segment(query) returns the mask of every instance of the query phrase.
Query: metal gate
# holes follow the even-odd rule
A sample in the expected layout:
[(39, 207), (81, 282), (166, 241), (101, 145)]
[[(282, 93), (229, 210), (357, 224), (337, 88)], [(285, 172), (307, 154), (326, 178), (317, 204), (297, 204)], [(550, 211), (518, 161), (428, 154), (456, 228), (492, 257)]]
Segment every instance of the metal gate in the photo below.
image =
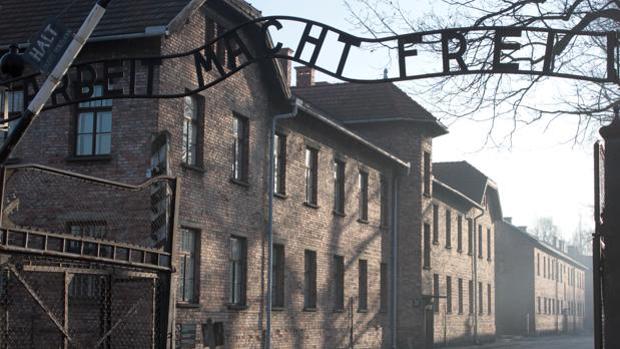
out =
[(2, 177), (2, 205), (0, 231), (0, 348), (165, 348), (170, 346), (174, 324), (171, 308), (173, 293), (171, 285), (172, 269), (172, 248), (178, 180), (161, 176), (138, 186), (133, 186), (40, 166), (8, 166)]

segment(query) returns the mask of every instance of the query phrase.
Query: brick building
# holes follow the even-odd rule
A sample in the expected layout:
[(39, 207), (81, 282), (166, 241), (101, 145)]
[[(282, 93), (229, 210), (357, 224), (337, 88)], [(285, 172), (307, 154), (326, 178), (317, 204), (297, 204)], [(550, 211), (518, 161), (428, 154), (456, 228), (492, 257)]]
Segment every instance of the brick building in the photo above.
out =
[[(389, 343), (390, 256), (395, 215), (390, 214), (395, 178), (408, 174), (409, 164), (337, 123), (302, 100), (296, 117), (279, 123), (275, 146), (276, 168), (274, 214), (273, 306), (269, 313), (266, 308), (269, 247), (267, 243), (269, 146), (271, 118), (291, 111), (287, 73), (277, 61), (265, 61), (249, 67), (211, 89), (189, 97), (173, 99), (119, 99), (85, 103), (44, 112), (31, 127), (14, 154), (11, 163), (35, 163), (126, 183), (143, 183), (154, 172), (182, 178), (174, 265), (176, 346), (182, 348), (203, 347), (208, 323), (222, 330), (225, 348), (262, 348), (267, 315), (271, 314), (271, 335), (273, 348), (319, 347), (332, 348), (353, 346), (377, 348)], [(114, 2), (77, 61), (138, 56), (158, 56), (191, 50), (226, 29), (260, 15), (258, 11), (242, 1), (161, 1)], [(135, 89), (146, 89), (180, 91), (197, 84), (193, 60), (137, 68)], [(23, 26), (2, 27), (1, 44), (26, 43), (48, 16), (69, 3), (45, 7), (37, 1), (2, 1), (3, 11), (37, 13)], [(83, 220), (54, 233), (92, 235), (98, 239), (112, 239), (107, 229), (111, 222), (83, 215)], [(59, 19), (75, 30), (90, 8), (90, 1), (78, 1)], [(31, 86), (14, 86), (10, 93), (10, 110), (17, 111), (25, 106), (33, 91)], [(95, 94), (107, 88), (128, 88), (127, 81), (106, 87), (93, 77)], [(71, 71), (68, 79), (84, 78)], [(125, 75), (132, 68), (120, 64)], [(222, 47), (223, 60), (231, 59)]]
[(493, 341), (495, 337), (495, 222), (502, 217), (502, 212), (497, 185), (485, 175), (468, 163), (462, 162), (433, 163), (433, 202), (426, 211), (424, 225), (424, 244), (426, 252), (423, 267), (425, 271), (425, 293), (434, 297), (434, 334), (435, 342), (449, 344)]
[(543, 242), (528, 234), (526, 230), (512, 225), (510, 218), (497, 223), (496, 242), (496, 252), (497, 324), (498, 333), (514, 335), (536, 335), (580, 332), (584, 325), (586, 277), (587, 267), (556, 247)]
[[(311, 68), (298, 68), (298, 81), (293, 93), (336, 119), (341, 124), (412, 164), (410, 175), (398, 179), (397, 272), (397, 348), (403, 348), (491, 340), (495, 337), (494, 298), (494, 221), (501, 218), (501, 208), (496, 184), (466, 162), (432, 164), (432, 139), (447, 132), (444, 126), (429, 113), (393, 84), (342, 84), (315, 83)], [(467, 243), (472, 249), (469, 255), (458, 250), (458, 223), (460, 216), (463, 233), (468, 221), (476, 232)], [(453, 309), (448, 311), (446, 301), (434, 297), (445, 297), (449, 288)], [(448, 210), (450, 226), (454, 234), (446, 234)], [(467, 309), (457, 309), (459, 298)], [(446, 248), (446, 236), (450, 237), (450, 248)], [(475, 293), (475, 302), (466, 296)], [(434, 239), (430, 245), (431, 226)], [(438, 300), (433, 311), (433, 299)], [(477, 308), (469, 305), (477, 302)]]

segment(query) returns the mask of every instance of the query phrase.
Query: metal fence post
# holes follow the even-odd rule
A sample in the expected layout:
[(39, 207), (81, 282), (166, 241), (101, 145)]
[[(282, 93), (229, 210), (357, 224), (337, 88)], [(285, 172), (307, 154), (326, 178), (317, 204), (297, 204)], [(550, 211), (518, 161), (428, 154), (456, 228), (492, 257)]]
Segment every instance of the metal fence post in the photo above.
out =
[(604, 179), (605, 200), (602, 215), (603, 222), (601, 231), (604, 244), (604, 258), (602, 262), (604, 281), (603, 285), (604, 317), (604, 342), (605, 348), (620, 348), (620, 301), (618, 294), (620, 287), (620, 182), (620, 137), (620, 121), (619, 110), (617, 106), (614, 110), (614, 119), (610, 125), (601, 128), (600, 132), (605, 142)]

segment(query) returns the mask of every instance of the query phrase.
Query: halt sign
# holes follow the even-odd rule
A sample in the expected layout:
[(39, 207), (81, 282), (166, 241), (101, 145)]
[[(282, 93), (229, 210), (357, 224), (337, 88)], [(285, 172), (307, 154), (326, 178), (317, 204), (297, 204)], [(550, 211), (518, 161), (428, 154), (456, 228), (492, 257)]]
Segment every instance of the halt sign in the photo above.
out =
[(50, 73), (58, 62), (73, 38), (72, 32), (55, 18), (51, 18), (45, 25), (42, 30), (38, 33), (25, 53), (24, 58), (31, 64), (39, 70), (45, 73)]

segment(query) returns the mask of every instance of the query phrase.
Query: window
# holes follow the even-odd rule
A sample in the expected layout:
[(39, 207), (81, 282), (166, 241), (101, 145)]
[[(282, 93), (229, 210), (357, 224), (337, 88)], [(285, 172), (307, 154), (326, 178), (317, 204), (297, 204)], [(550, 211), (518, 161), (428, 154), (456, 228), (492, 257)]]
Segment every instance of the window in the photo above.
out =
[(181, 231), (181, 244), (179, 254), (179, 274), (177, 298), (179, 302), (192, 303), (197, 303), (198, 299), (197, 294), (197, 284), (195, 281), (198, 275), (197, 270), (198, 265), (196, 256), (199, 256), (198, 247), (198, 239), (199, 233), (194, 230), (182, 228)]
[(439, 219), (438, 212), (439, 210), (438, 205), (434, 204), (432, 208), (433, 210), (433, 244), (438, 244), (439, 242)]
[(388, 302), (388, 265), (385, 263), (381, 263), (380, 266), (380, 310), (385, 312), (389, 309)]
[(439, 300), (440, 302), (439, 295), (440, 295), (439, 290), (439, 275), (437, 274), (433, 274), (433, 294), (434, 298), (433, 300), (434, 308), (434, 312), (437, 313), (439, 312)]
[(196, 95), (184, 97), (183, 126), (182, 160), (184, 164), (193, 165), (199, 165), (199, 154), (200, 148), (198, 144), (200, 127), (199, 122), (199, 112), (198, 99)]
[(463, 303), (463, 279), (459, 278), (458, 281), (458, 314), (463, 314), (463, 308), (464, 310)]
[(492, 257), (492, 250), (491, 246), (492, 241), (491, 236), (491, 229), (489, 228), (487, 228), (487, 260), (490, 261), (491, 261)]
[(483, 257), (483, 240), (482, 225), (478, 225), (478, 257), (481, 258)]
[(389, 214), (389, 183), (386, 177), (382, 175), (380, 181), (381, 190), (380, 195), (381, 195), (380, 210), (381, 210), (380, 215), (380, 223), (382, 227), (388, 226)]
[[(108, 99), (79, 103), (78, 108), (78, 113), (75, 152), (77, 156), (107, 155), (111, 153), (112, 115), (112, 100)], [(99, 97), (103, 95), (103, 85), (94, 85), (93, 97)]]
[(274, 193), (282, 195), (286, 195), (286, 136), (276, 132), (274, 140)]
[(487, 312), (490, 316), (492, 313), (492, 295), (491, 284), (487, 284)]
[(368, 222), (368, 173), (360, 170), (359, 175), (359, 220), (364, 222)]
[(483, 286), (482, 282), (480, 282), (478, 283), (479, 309), (478, 308), (480, 316), (481, 315), (484, 313), (483, 304)]
[(285, 250), (284, 245), (278, 244), (273, 244), (273, 262), (272, 299), (272, 306), (277, 308), (281, 308), (285, 306)]
[(448, 209), (447, 208), (445, 213), (446, 215), (446, 243), (445, 247), (449, 249), (450, 247), (451, 249), (451, 211)]
[(230, 290), (229, 301), (231, 305), (244, 306), (246, 302), (246, 256), (247, 252), (246, 247), (246, 239), (241, 237), (232, 236), (230, 239)]
[(539, 297), (537, 297), (537, 310), (539, 311), (537, 311), (540, 315), (541, 311), (541, 298)]
[(317, 306), (317, 265), (316, 252), (309, 250), (305, 250), (304, 257), (305, 255), (305, 274), (304, 272), (305, 280), (304, 303), (304, 309), (315, 309)]
[(305, 171), (306, 193), (306, 203), (313, 205), (317, 205), (317, 196), (318, 174), (318, 150), (313, 148), (307, 147), (305, 153)]
[(462, 215), (458, 215), (457, 218), (457, 250), (458, 252), (462, 252), (463, 250), (463, 242), (462, 229), (463, 217)]
[(177, 325), (177, 329), (176, 346), (177, 349), (186, 349), (195, 348), (196, 340), (196, 326), (192, 322), (188, 324), (181, 324)]
[[(88, 274), (75, 274), (72, 279), (69, 286), (69, 296), (73, 299), (95, 299), (100, 297), (102, 293), (103, 281), (100, 276)], [(103, 239), (107, 233), (107, 224), (103, 221), (91, 221), (87, 222), (74, 222), (68, 224), (70, 234), (75, 236), (99, 239)], [(75, 240), (68, 240), (66, 251), (70, 253), (89, 255), (93, 256), (97, 256), (97, 245), (92, 243)]]
[(344, 309), (344, 283), (345, 273), (344, 258), (343, 256), (335, 255), (333, 260), (334, 276), (334, 310), (340, 310)]
[(359, 295), (358, 310), (367, 310), (367, 260), (359, 260), (358, 264), (359, 268)]
[(543, 277), (546, 278), (547, 276), (547, 267), (546, 258), (547, 257), (543, 256)]
[[(0, 91), (0, 118), (4, 118), (5, 104), (5, 99), (7, 100), (6, 109), (8, 113), (8, 117), (18, 116), (17, 115), (24, 110), (24, 95), (23, 91), (19, 90), (13, 91)], [(3, 142), (13, 128), (17, 120), (9, 121), (8, 125), (0, 125), (0, 143)]]
[(473, 281), (470, 280), (468, 285), (469, 301), (469, 314), (474, 314), (474, 305), (475, 307), (474, 300), (474, 296)]
[(448, 314), (452, 313), (452, 280), (450, 276), (446, 276), (446, 311)]
[(233, 175), (233, 179), (242, 182), (248, 182), (249, 166), (249, 120), (244, 117), (235, 115), (233, 121), (234, 142), (233, 147), (233, 164), (232, 169)]
[(537, 264), (536, 262), (537, 268), (537, 276), (540, 276), (540, 255), (541, 254), (537, 253)]
[(430, 238), (431, 240), (430, 234), (431, 234), (430, 230), (431, 230), (429, 223), (425, 223), (423, 227), (424, 241), (424, 250), (423, 267), (429, 269), (431, 268), (431, 245)]
[(345, 210), (345, 163), (340, 160), (335, 160), (334, 163), (333, 173), (334, 177), (334, 205), (333, 209), (335, 213), (344, 214)]
[(474, 244), (473, 239), (473, 220), (469, 218), (467, 219), (468, 225), (468, 255), (473, 255), (473, 248)]
[(424, 171), (423, 176), (424, 176), (423, 183), (423, 194), (427, 196), (431, 196), (431, 154), (428, 152), (424, 152), (423, 155), (423, 167)]

